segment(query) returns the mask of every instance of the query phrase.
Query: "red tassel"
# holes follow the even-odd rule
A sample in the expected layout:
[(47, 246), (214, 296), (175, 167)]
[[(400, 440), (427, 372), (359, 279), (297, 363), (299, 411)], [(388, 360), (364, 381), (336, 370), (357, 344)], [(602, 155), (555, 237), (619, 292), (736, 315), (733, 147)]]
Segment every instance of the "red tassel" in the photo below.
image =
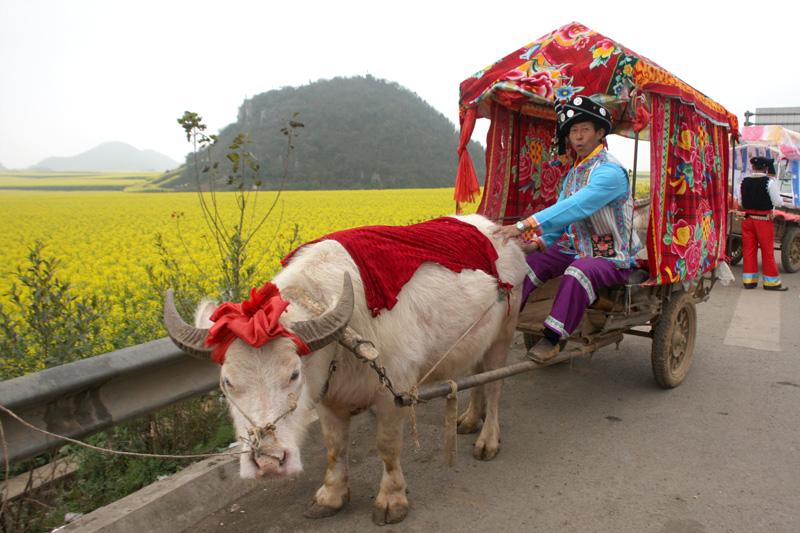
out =
[(480, 188), (468, 150), (466, 148), (472, 134), (477, 116), (477, 106), (467, 109), (466, 115), (462, 124), (460, 140), (458, 149), (459, 159), (459, 164), (455, 188), (454, 199), (459, 203), (470, 203), (474, 202), (480, 192)]
[(644, 105), (639, 105), (636, 110), (636, 114), (633, 128), (636, 133), (641, 131), (649, 125), (651, 114)]

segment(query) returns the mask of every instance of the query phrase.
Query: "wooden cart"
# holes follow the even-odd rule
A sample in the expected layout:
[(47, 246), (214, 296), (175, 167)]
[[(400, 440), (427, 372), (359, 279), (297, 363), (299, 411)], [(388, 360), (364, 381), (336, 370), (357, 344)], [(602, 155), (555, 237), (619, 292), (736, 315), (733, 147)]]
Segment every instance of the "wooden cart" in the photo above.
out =
[[(717, 279), (715, 267), (724, 262), (727, 236), (728, 176), (731, 134), (738, 130), (736, 117), (692, 87), (626, 47), (575, 22), (558, 29), (489, 66), (461, 83), (462, 149), (469, 138), (477, 118), (490, 120), (486, 152), (487, 175), (477, 212), (507, 225), (553, 204), (559, 190), (553, 185), (554, 171), (562, 181), (574, 161), (572, 155), (554, 156), (555, 102), (579, 93), (601, 101), (613, 113), (613, 133), (635, 140), (630, 185), (634, 191), (640, 141), (650, 140), (650, 211), (641, 230), (647, 241), (647, 256), (625, 284), (606, 289), (551, 364), (583, 355), (632, 335), (652, 338), (651, 362), (656, 383), (665, 389), (680, 384), (690, 368), (697, 331), (696, 304), (707, 299)], [(534, 291), (520, 315), (517, 327), (524, 335), (526, 348), (530, 349), (542, 335), (544, 320), (550, 312), (559, 278)], [(455, 200), (466, 201), (471, 167), (467, 151), (462, 150)], [(689, 253), (695, 254), (702, 247), (702, 265)], [(538, 363), (523, 363), (526, 369)]]

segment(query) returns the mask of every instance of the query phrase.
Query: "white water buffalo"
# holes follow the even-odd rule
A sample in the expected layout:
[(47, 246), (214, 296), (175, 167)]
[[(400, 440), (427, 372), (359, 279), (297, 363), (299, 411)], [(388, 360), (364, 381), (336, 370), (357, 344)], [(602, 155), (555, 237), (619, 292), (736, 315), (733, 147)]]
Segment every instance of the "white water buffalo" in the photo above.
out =
[[(290, 303), (284, 312), (279, 308), (280, 325), (287, 333), (256, 348), (238, 337), (228, 347), (221, 370), (221, 383), (232, 404), (231, 412), (239, 438), (250, 441), (250, 453), (242, 455), (240, 473), (243, 478), (275, 478), (301, 471), (300, 443), (316, 408), (326, 443), (328, 470), (305, 515), (314, 518), (331, 516), (349, 502), (348, 458), (350, 418), (374, 406), (377, 417), (377, 448), (384, 465), (380, 491), (374, 503), (373, 521), (380, 525), (402, 521), (408, 512), (407, 487), (399, 462), (404, 424), (409, 409), (396, 407), (391, 393), (381, 384), (374, 370), (335, 341), (346, 326), (373, 343), (380, 354), (377, 359), (398, 392), (411, 390), (454, 344), (452, 352), (438, 366), (426, 381), (440, 381), (473, 372), (503, 367), (517, 321), (522, 283), (526, 271), (524, 257), (517, 246), (490, 236), (494, 224), (481, 216), (445, 217), (451, 226), (466, 223), (478, 228), (491, 256), (496, 250), (496, 278), (481, 269), (463, 269), (459, 273), (432, 262), (423, 262), (397, 296), (395, 307), (376, 313), (367, 304), (362, 276), (376, 274), (362, 272), (340, 241), (324, 239), (300, 248), (273, 281)], [(483, 427), (474, 449), (475, 458), (490, 460), (498, 453), (500, 437), (498, 410), (502, 380), (472, 390), (469, 407), (459, 419), (459, 433), (472, 433)], [(200, 306), (194, 327), (184, 323), (176, 313), (170, 291), (165, 306), (165, 321), (170, 335), (179, 347), (191, 355), (208, 358), (212, 350), (204, 344), (208, 333), (215, 331), (209, 318), (216, 304)], [(327, 311), (319, 317), (291, 297), (298, 288), (308, 292)], [(292, 335), (296, 335), (311, 352), (303, 355)], [(499, 291), (500, 281), (515, 286), (507, 295)], [(459, 245), (459, 233), (453, 233), (451, 244)], [(458, 340), (474, 323), (475, 327), (457, 344)], [(329, 372), (334, 360), (336, 371)]]

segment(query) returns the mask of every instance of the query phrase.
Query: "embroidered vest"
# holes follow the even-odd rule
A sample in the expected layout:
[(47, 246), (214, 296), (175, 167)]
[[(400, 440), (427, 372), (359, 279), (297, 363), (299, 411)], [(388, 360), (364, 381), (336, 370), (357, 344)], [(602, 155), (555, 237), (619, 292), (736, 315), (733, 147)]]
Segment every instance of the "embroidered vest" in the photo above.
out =
[[(606, 205), (588, 217), (567, 227), (567, 236), (573, 248), (580, 257), (603, 257), (619, 268), (629, 268), (635, 264), (634, 255), (643, 248), (636, 232), (632, 232), (633, 214), (633, 196), (629, 189), (626, 194)], [(590, 182), (593, 171), (602, 165), (610, 164), (622, 167), (619, 161), (605, 150), (601, 150), (598, 154), (574, 168), (570, 173), (565, 183), (565, 197), (569, 197)]]
[(769, 182), (770, 178), (765, 175), (759, 175), (757, 174), (743, 178), (741, 185), (742, 206), (744, 209), (764, 211), (768, 211), (773, 209), (773, 204), (768, 191)]

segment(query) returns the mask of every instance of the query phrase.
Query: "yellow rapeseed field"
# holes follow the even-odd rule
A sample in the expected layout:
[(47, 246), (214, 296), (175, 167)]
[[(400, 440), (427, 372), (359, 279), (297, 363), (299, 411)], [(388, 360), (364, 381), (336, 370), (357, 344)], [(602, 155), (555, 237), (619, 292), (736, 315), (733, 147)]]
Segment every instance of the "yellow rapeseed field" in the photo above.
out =
[[(130, 298), (143, 293), (148, 283), (145, 266), (160, 263), (154, 237), (160, 232), (166, 245), (187, 271), (193, 270), (192, 260), (209, 273), (216, 268), (207, 244), (209, 235), (199, 206), (197, 193), (61, 192), (15, 191), (5, 190), (0, 195), (0, 258), (0, 302), (5, 302), (18, 265), (27, 268), (28, 249), (38, 240), (46, 245), (42, 255), (62, 260), (58, 277), (70, 280), (77, 291), (107, 296), (113, 305), (121, 298)], [(298, 225), (302, 243), (332, 232), (362, 225), (403, 225), (454, 213), (453, 189), (419, 189), (412, 190), (284, 192), (264, 227), (260, 230), (255, 249), (271, 246), (291, 235), (294, 225)], [(264, 213), (276, 199), (275, 192), (259, 192), (256, 213)], [(221, 212), (234, 215), (234, 193), (219, 194)], [(279, 266), (276, 257), (264, 270), (264, 282)], [(466, 211), (474, 212), (477, 204), (470, 204)]]

